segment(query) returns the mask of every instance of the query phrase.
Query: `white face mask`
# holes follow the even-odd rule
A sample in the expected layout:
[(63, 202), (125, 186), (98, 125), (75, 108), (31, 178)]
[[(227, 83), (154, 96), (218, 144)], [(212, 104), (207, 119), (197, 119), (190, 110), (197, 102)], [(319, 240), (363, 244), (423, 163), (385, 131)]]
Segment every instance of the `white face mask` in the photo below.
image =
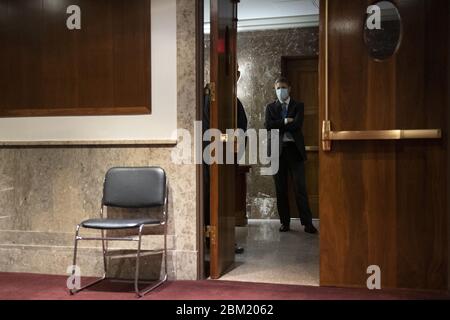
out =
[(276, 89), (276, 93), (278, 98), (280, 101), (281, 102), (285, 102), (289, 97), (289, 89), (285, 88), (278, 88), (280, 89)]

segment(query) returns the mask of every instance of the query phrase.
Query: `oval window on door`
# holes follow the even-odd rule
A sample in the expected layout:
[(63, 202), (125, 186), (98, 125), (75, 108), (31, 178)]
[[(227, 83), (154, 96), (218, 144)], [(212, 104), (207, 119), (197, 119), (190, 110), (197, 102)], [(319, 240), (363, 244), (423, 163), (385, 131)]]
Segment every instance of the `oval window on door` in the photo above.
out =
[(364, 40), (368, 49), (370, 56), (376, 60), (380, 61), (385, 60), (394, 55), (400, 46), (401, 38), (401, 19), (400, 14), (396, 6), (391, 1), (379, 1), (367, 8), (367, 14), (364, 29)]

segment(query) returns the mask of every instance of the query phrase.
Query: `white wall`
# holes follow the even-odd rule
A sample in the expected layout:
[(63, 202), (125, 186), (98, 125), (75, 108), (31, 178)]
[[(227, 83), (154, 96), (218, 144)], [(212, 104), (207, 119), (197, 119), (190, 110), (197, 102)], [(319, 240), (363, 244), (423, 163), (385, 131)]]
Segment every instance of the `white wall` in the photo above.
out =
[(176, 0), (151, 0), (152, 38), (152, 114), (143, 116), (60, 117), (22, 118), (0, 118), (0, 143), (28, 142), (32, 143), (53, 142), (111, 142), (126, 143), (127, 140), (153, 143), (173, 141), (172, 134), (177, 127), (177, 43)]

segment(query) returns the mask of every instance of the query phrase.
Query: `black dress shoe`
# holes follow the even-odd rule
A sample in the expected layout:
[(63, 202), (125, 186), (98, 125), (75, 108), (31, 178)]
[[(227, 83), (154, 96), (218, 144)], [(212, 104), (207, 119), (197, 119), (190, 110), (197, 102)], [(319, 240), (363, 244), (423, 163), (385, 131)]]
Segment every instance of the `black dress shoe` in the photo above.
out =
[(290, 231), (290, 227), (285, 225), (282, 225), (279, 231), (282, 232), (288, 232)]
[(304, 229), (306, 233), (313, 234), (317, 234), (318, 232), (318, 230), (313, 226), (315, 225), (310, 224), (312, 225), (308, 225), (304, 227), (306, 228)]
[(242, 254), (244, 253), (244, 249), (243, 247), (239, 247), (237, 244), (235, 247), (235, 254)]

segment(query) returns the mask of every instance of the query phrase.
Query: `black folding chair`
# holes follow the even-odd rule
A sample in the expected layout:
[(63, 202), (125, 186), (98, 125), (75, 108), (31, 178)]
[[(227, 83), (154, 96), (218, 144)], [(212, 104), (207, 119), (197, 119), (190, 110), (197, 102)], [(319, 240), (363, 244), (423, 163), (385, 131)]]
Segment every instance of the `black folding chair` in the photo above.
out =
[[(70, 294), (75, 294), (107, 279), (107, 241), (133, 241), (138, 242), (134, 285), (137, 296), (141, 297), (163, 284), (167, 279), (167, 220), (168, 198), (168, 184), (166, 175), (163, 169), (155, 167), (146, 167), (142, 168), (113, 168), (108, 171), (105, 178), (103, 192), (103, 196), (100, 215), (100, 219), (93, 219), (85, 221), (78, 225), (76, 229), (72, 276), (74, 276), (77, 257), (78, 241), (102, 241), (104, 272), (103, 277), (79, 289), (71, 289)], [(160, 250), (146, 251), (156, 254), (164, 254), (164, 277), (154, 284), (148, 287), (143, 290), (139, 290), (139, 264), (141, 252), (141, 244), (143, 229), (149, 227), (159, 227), (164, 225), (164, 248)], [(104, 207), (122, 208), (127, 209), (147, 209), (161, 207), (163, 212), (162, 219), (155, 219), (148, 217), (132, 219), (108, 219), (103, 216)], [(105, 237), (105, 231), (118, 230), (126, 230), (135, 229), (139, 232), (136, 237)], [(101, 230), (101, 238), (87, 237), (82, 237), (78, 235), (81, 228)]]

